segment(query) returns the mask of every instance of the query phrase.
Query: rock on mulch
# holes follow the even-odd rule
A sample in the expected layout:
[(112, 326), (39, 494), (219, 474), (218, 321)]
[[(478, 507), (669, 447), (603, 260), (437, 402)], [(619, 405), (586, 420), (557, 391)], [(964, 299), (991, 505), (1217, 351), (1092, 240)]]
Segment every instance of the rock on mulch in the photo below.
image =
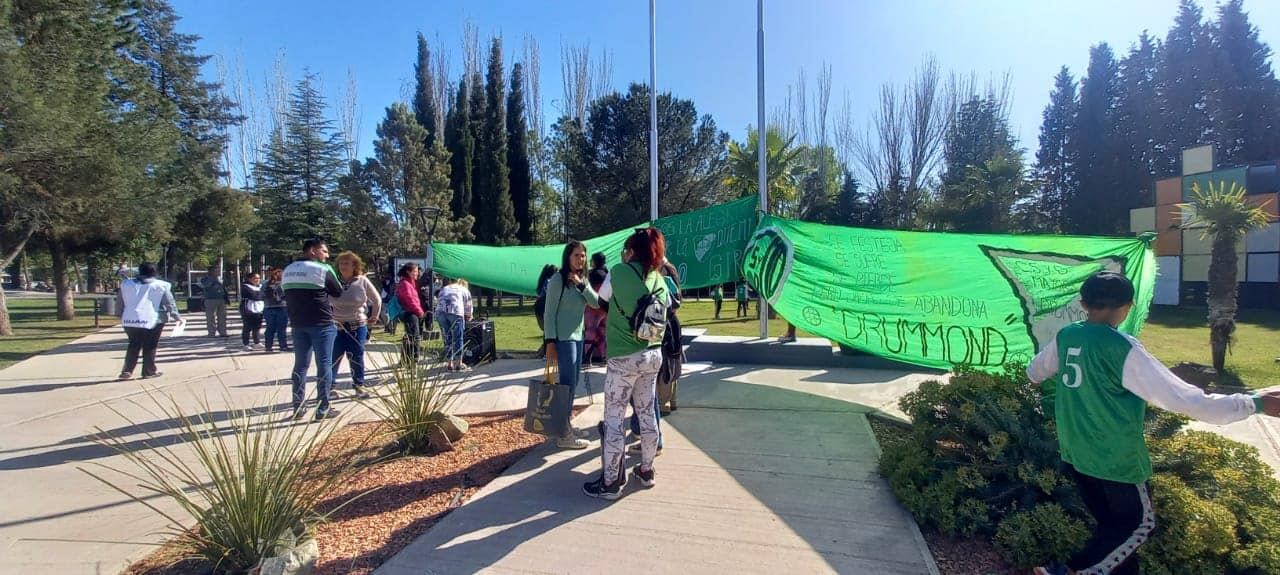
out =
[[(999, 556), (989, 540), (978, 538), (951, 538), (935, 531), (921, 530), (941, 575), (1012, 575), (1020, 572), (1008, 566)], [(870, 417), (869, 421), (877, 440), (882, 446), (899, 443), (907, 439), (907, 432), (905, 428)]]
[[(360, 493), (364, 495), (334, 512), (329, 521), (317, 526), (315, 535), (320, 551), (316, 575), (368, 574), (430, 528), (451, 510), (457, 507), (542, 441), (544, 437), (523, 431), (523, 415), (463, 417), (470, 426), (469, 432), (453, 446), (453, 451), (431, 455), (384, 458), (387, 441), (365, 441), (369, 434), (380, 432), (380, 423), (355, 424), (337, 431), (324, 445), (324, 453), (337, 453), (358, 448), (362, 459), (379, 460), (356, 472), (352, 480), (325, 503), (330, 510)], [(129, 568), (126, 575), (191, 575), (211, 572), (209, 564), (192, 560), (176, 562), (181, 555), (171, 546), (166, 546)]]

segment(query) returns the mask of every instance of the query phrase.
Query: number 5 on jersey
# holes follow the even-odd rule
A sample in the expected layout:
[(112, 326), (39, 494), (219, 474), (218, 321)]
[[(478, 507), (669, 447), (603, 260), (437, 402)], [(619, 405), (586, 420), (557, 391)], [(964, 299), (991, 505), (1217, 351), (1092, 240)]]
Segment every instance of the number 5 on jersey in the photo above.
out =
[(1078, 347), (1072, 347), (1067, 349), (1065, 364), (1072, 371), (1062, 374), (1062, 381), (1064, 386), (1070, 388), (1077, 388), (1082, 384), (1084, 378), (1082, 369), (1078, 361), (1082, 353), (1082, 348)]

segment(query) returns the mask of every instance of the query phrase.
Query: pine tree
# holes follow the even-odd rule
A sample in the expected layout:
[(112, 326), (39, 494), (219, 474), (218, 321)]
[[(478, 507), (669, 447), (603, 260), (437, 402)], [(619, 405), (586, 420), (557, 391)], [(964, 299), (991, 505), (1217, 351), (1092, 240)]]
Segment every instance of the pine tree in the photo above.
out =
[[(400, 236), (405, 244), (416, 247), (425, 244), (427, 230), (419, 219), (424, 207), (445, 208), (453, 195), (449, 187), (449, 156), (441, 144), (426, 147), (426, 129), (419, 124), (414, 115), (404, 103), (397, 103), (387, 108), (386, 116), (377, 129), (378, 139), (375, 143), (375, 155), (369, 163), (371, 175), (381, 196), (391, 208), (401, 232)], [(472, 218), (468, 216), (461, 218), (442, 218), (437, 221), (433, 240), (453, 242), (469, 239)]]
[(451, 157), (450, 187), (453, 193), (450, 204), (453, 217), (459, 219), (472, 214), (473, 178), (475, 143), (470, 126), (470, 110), (467, 80), (464, 76), (459, 82), (455, 100), (450, 109), (446, 124), (445, 143)]
[(1280, 87), (1270, 65), (1271, 48), (1259, 39), (1258, 30), (1250, 22), (1240, 0), (1229, 0), (1218, 8), (1218, 21), (1211, 27), (1214, 51), (1211, 111), (1214, 119), (1216, 144), (1220, 164), (1237, 165), (1254, 161), (1273, 160), (1280, 155), (1280, 120), (1275, 117), (1280, 111)]
[(827, 214), (824, 223), (835, 225), (859, 227), (876, 227), (879, 223), (867, 199), (860, 189), (860, 183), (849, 169), (843, 169), (841, 186), (833, 207)]
[(1064, 232), (1077, 234), (1109, 234), (1121, 232), (1119, 213), (1127, 208), (1118, 206), (1114, 186), (1116, 175), (1114, 152), (1112, 139), (1118, 68), (1111, 49), (1106, 43), (1091, 47), (1087, 76), (1082, 79), (1076, 126), (1072, 139), (1075, 159), (1074, 178), (1080, 188), (1075, 199), (1063, 205)]
[(507, 126), (508, 150), (507, 161), (510, 172), (510, 192), (515, 216), (518, 226), (517, 238), (519, 243), (527, 245), (533, 243), (532, 198), (532, 179), (529, 149), (531, 144), (525, 116), (524, 73), (522, 64), (517, 62), (513, 67), (510, 91), (507, 102)]
[(1073, 141), (1078, 103), (1075, 80), (1067, 67), (1063, 66), (1055, 77), (1054, 89), (1050, 94), (1050, 104), (1043, 110), (1035, 172), (1042, 186), (1033, 207), (1034, 213), (1028, 220), (1027, 226), (1043, 232), (1060, 232), (1063, 225), (1063, 209), (1068, 203), (1077, 201), (1078, 188), (1074, 171), (1075, 162)]
[(420, 31), (417, 35), (417, 54), (414, 68), (416, 82), (413, 103), (413, 110), (417, 121), (426, 131), (426, 139), (425, 143), (428, 147), (433, 146), (441, 128), (436, 125), (435, 80), (432, 73), (431, 51), (423, 35)]
[(510, 187), (510, 171), (507, 161), (508, 149), (505, 104), (506, 91), (503, 67), (501, 38), (493, 38), (492, 42), (485, 89), (486, 104), (479, 157), (480, 184), (476, 187), (481, 208), (478, 212), (478, 234), (480, 241), (495, 245), (509, 245), (517, 242), (518, 223), (515, 216)]
[(925, 211), (931, 223), (944, 229), (972, 232), (1008, 231), (1009, 227), (1009, 210), (1020, 199), (1026, 188), (1020, 152), (1010, 131), (1004, 106), (995, 95), (974, 97), (960, 106), (944, 140), (944, 154), (945, 170), (942, 176), (938, 199)]
[(343, 170), (344, 143), (327, 115), (324, 98), (316, 88), (317, 76), (308, 72), (296, 85), (287, 110), (283, 135), (274, 134), (264, 153), (264, 159), (255, 166), (255, 187), (262, 199), (264, 211), (272, 216), (263, 218), (265, 243), (258, 246), (258, 252), (276, 255), (278, 259), (285, 259), (297, 250), (298, 243), (309, 237), (335, 238), (339, 225), (338, 212), (337, 181)]
[(1160, 50), (1161, 55), (1160, 72), (1157, 80), (1162, 98), (1161, 109), (1165, 118), (1160, 122), (1161, 132), (1156, 135), (1156, 140), (1165, 144), (1157, 177), (1180, 174), (1180, 150), (1212, 142), (1214, 137), (1210, 120), (1207, 94), (1211, 91), (1211, 68), (1213, 64), (1212, 40), (1200, 9), (1193, 0), (1181, 0), (1175, 22)]

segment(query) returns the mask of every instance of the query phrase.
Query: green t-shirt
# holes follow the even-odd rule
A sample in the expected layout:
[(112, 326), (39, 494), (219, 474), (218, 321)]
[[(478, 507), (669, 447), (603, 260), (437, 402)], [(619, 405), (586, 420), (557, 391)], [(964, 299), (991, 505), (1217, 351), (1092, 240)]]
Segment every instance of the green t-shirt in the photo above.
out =
[(1055, 418), (1062, 459), (1084, 474), (1112, 481), (1135, 484), (1143, 483), (1152, 475), (1152, 468), (1144, 434), (1144, 422), (1147, 402), (1124, 387), (1124, 365), (1133, 347), (1132, 341), (1108, 325), (1080, 322), (1064, 327), (1055, 338), (1059, 362), (1057, 375), (1045, 381), (1046, 392), (1052, 393)]
[(609, 358), (625, 357), (648, 348), (661, 346), (661, 342), (647, 342), (636, 338), (631, 330), (629, 318), (635, 315), (636, 302), (644, 293), (660, 291), (665, 295), (666, 289), (664, 278), (658, 272), (650, 272), (642, 281), (640, 277), (641, 273), (640, 265), (621, 263), (611, 267), (609, 278), (612, 294), (610, 298), (610, 307), (606, 324), (607, 354)]
[(748, 301), (748, 289), (746, 283), (738, 283), (736, 289), (736, 301)]
[(711, 297), (714, 301), (719, 302), (723, 300), (723, 290), (721, 286), (718, 285), (713, 288), (711, 293)]

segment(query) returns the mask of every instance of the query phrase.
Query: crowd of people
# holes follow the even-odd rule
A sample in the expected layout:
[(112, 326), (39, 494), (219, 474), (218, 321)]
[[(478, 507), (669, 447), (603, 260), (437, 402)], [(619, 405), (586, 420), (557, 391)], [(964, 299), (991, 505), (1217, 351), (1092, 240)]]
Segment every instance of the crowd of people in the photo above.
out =
[[(266, 269), (265, 277), (250, 271), (239, 289), (238, 308), (241, 318), (241, 344), (245, 351), (290, 352), (295, 356), (291, 372), (293, 419), (305, 418), (306, 381), (314, 361), (317, 407), (314, 416), (319, 421), (339, 414), (331, 405), (339, 367), (345, 359), (351, 375), (352, 393), (358, 399), (369, 399), (365, 351), (372, 327), (380, 323), (393, 332), (396, 325), (404, 325), (403, 354), (419, 358), (423, 332), (434, 319), (441, 328), (444, 341), (444, 368), (450, 371), (470, 371), (463, 360), (465, 322), (472, 320), (473, 306), (467, 281), (458, 277), (447, 281), (438, 294), (434, 310), (426, 310), (432, 298), (431, 285), (421, 281), (422, 271), (416, 263), (406, 263), (397, 272), (398, 281), (389, 282), (381, 289), (368, 277), (363, 259), (349, 250), (336, 256), (336, 269), (328, 264), (330, 252), (326, 242), (314, 239), (303, 242), (301, 256), (286, 267)], [(156, 267), (149, 263), (140, 264), (136, 277), (122, 279), (118, 297), (120, 313), (129, 344), (120, 379), (131, 379), (141, 356), (143, 378), (159, 377), (155, 356), (165, 327), (169, 321), (182, 322), (169, 282), (156, 278)], [(215, 266), (200, 280), (208, 338), (227, 338), (227, 312), (232, 297)]]

